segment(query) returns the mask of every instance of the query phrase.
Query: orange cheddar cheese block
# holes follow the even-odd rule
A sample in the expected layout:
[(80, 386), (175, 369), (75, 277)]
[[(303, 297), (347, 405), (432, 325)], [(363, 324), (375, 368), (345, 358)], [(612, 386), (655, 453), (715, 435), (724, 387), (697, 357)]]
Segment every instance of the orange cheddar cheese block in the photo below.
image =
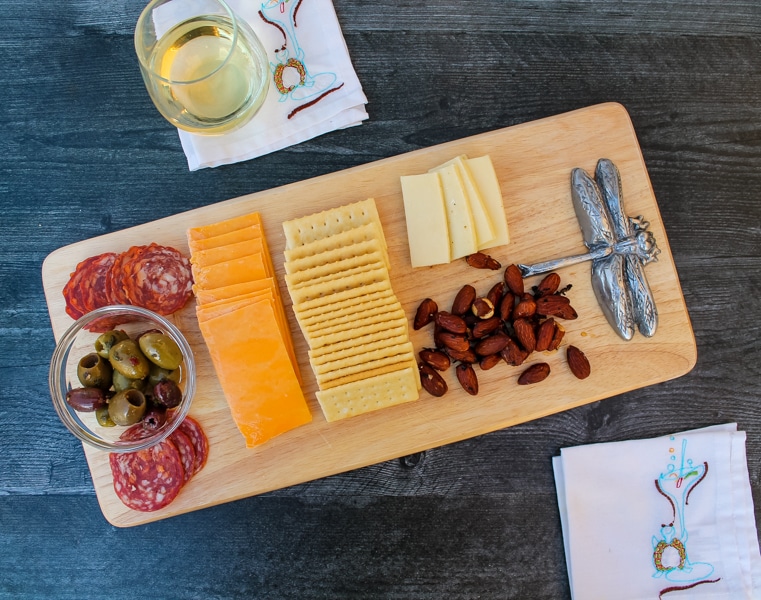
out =
[(194, 286), (203, 289), (211, 289), (268, 277), (266, 262), (260, 252), (252, 255), (237, 258), (205, 267), (201, 267), (197, 265), (192, 265), (194, 281)]
[(196, 312), (199, 322), (213, 318), (237, 309), (244, 305), (255, 301), (264, 300), (274, 303), (274, 299), (271, 290), (266, 289), (243, 296), (216, 302), (211, 304), (196, 307)]
[(261, 217), (259, 213), (253, 212), (224, 220), (219, 222), (188, 229), (188, 240), (194, 240), (205, 239), (215, 237), (248, 227), (255, 225), (261, 225)]
[(196, 252), (249, 240), (256, 239), (263, 237), (261, 225), (257, 224), (218, 235), (213, 237), (197, 239), (188, 239), (189, 248), (192, 252)]
[(277, 287), (274, 281), (269, 277), (267, 278), (244, 282), (216, 288), (208, 289), (196, 288), (196, 301), (200, 305), (210, 304), (219, 301), (229, 299), (265, 289), (272, 289)]
[(200, 323), (201, 331), (209, 349), (212, 361), (234, 421), (244, 438), (247, 447), (252, 448), (288, 431), (310, 422), (312, 417), (284, 344), (271, 302), (264, 300), (245, 303), (231, 311)]
[(198, 251), (191, 255), (191, 261), (193, 265), (197, 265), (204, 267), (216, 264), (256, 253), (262, 253), (265, 249), (260, 237), (255, 239), (245, 240), (239, 242)]

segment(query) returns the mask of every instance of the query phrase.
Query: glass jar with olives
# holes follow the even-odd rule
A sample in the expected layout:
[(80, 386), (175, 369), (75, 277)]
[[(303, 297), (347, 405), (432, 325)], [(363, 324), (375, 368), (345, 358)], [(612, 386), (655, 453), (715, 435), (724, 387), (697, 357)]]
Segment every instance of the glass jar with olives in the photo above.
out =
[[(66, 426), (83, 441), (98, 448), (114, 451), (132, 451), (153, 445), (173, 432), (187, 413), (195, 387), (194, 359), (189, 344), (175, 326), (159, 315), (138, 307), (112, 306), (98, 309), (78, 320), (60, 340), (52, 359), (49, 383), (56, 411)], [(143, 434), (135, 439), (120, 439), (126, 427), (139, 423)], [(110, 327), (101, 326), (105, 321)]]

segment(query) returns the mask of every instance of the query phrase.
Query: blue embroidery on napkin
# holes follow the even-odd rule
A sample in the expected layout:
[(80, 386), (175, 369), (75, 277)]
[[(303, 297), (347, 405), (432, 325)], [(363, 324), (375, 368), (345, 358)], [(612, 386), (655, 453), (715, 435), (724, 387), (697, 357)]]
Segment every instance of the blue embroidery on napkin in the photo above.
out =
[(303, 0), (267, 0), (261, 4), (260, 18), (268, 24), (278, 29), (283, 37), (283, 44), (274, 51), (277, 62), (271, 62), (270, 65), (276, 87), (280, 95), (279, 101), (283, 102), (290, 99), (299, 103), (321, 95), (330, 89), (337, 80), (337, 74), (330, 72), (312, 73), (309, 68), (306, 53), (299, 42), (296, 30), (298, 11)]
[(667, 588), (661, 591), (659, 597), (669, 592), (690, 588), (703, 583), (714, 583), (720, 579), (708, 580), (715, 570), (712, 564), (705, 562), (692, 562), (689, 557), (687, 546), (689, 534), (686, 521), (686, 511), (692, 491), (699, 485), (708, 474), (708, 463), (694, 464), (692, 459), (686, 456), (687, 439), (682, 439), (679, 456), (676, 452), (676, 437), (671, 435), (669, 452), (670, 458), (665, 472), (661, 473), (654, 481), (656, 489), (669, 503), (672, 511), (672, 518), (670, 522), (661, 524), (660, 535), (652, 537), (653, 551), (653, 560), (655, 568), (654, 578), (662, 577), (669, 581), (687, 585)]

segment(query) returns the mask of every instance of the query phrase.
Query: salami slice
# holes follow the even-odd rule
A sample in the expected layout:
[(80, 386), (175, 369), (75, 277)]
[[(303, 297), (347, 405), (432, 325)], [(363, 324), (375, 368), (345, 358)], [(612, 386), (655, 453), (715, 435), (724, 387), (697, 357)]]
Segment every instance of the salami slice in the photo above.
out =
[(108, 252), (85, 259), (78, 264), (64, 288), (63, 293), (66, 303), (66, 311), (72, 318), (76, 319), (93, 310), (111, 303), (108, 292), (107, 283), (107, 277), (117, 257), (116, 253)]
[(119, 254), (116, 258), (106, 277), (106, 288), (110, 304), (130, 304), (124, 290), (124, 284), (125, 272), (124, 265), (131, 260), (134, 254), (140, 251), (143, 246), (134, 246), (126, 251)]
[(194, 465), (195, 467), (196, 453), (194, 447), (189, 437), (181, 431), (175, 430), (168, 438), (175, 444), (180, 455), (185, 473), (184, 481), (186, 482), (195, 474)]
[(165, 440), (149, 448), (135, 452), (125, 453), (110, 453), (109, 460), (113, 476), (115, 493), (128, 508), (144, 512), (154, 511), (165, 507), (175, 499), (185, 482), (185, 475), (180, 454), (176, 446), (170, 440)]
[(189, 260), (174, 248), (152, 243), (147, 246), (137, 247), (128, 251), (131, 257), (123, 262), (122, 287), (129, 303), (146, 308), (162, 315), (168, 315), (182, 308), (192, 296), (192, 272)]
[(208, 457), (209, 447), (208, 440), (200, 424), (187, 415), (177, 430), (185, 434), (189, 438), (193, 445), (195, 450), (195, 464), (193, 474), (201, 470), (205, 464)]

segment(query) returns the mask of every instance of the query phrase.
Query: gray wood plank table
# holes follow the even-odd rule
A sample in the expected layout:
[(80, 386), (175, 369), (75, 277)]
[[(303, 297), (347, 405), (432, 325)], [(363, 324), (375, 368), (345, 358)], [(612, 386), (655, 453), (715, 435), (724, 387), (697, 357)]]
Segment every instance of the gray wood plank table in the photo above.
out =
[[(356, 71), (369, 99), (370, 120), (360, 127), (336, 132), (252, 161), (190, 173), (175, 130), (159, 117), (143, 88), (131, 39), (141, 2), (105, 0), (5, 0), (0, 4), (2, 77), (0, 88), (0, 437), (0, 598), (193, 598), (394, 598), (405, 599), (477, 598), (570, 599), (551, 460), (563, 446), (660, 435), (721, 422), (737, 422), (748, 434), (748, 463), (758, 519), (761, 514), (761, 4), (753, 0), (431, 0), (334, 0)], [(58, 422), (49, 399), (46, 376), (54, 343), (39, 273), (44, 256), (61, 246), (201, 206), (436, 144), (606, 101), (622, 102), (632, 116), (666, 227), (698, 343), (698, 365), (684, 377), (494, 433), (313, 482), (130, 529), (116, 529), (102, 518), (80, 444)]]

